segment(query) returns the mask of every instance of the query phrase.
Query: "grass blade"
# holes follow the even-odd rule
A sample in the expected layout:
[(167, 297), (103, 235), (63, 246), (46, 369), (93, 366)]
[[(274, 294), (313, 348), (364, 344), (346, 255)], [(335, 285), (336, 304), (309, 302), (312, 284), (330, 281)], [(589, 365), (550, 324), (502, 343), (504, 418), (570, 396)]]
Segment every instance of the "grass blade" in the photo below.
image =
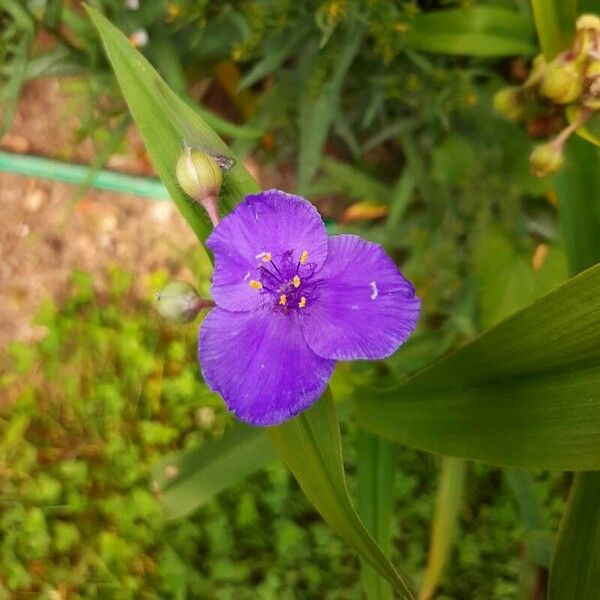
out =
[(466, 468), (466, 464), (464, 460), (452, 457), (443, 457), (436, 498), (426, 569), (419, 593), (419, 600), (430, 600), (433, 596), (445, 569), (453, 543), (464, 494), (464, 483)]

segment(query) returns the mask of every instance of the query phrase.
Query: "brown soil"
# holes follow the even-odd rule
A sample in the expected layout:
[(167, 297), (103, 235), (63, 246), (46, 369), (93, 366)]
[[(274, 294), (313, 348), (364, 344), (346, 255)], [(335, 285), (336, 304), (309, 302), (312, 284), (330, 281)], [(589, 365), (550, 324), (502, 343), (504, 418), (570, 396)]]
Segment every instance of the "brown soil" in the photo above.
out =
[[(96, 284), (102, 287), (107, 267), (117, 264), (125, 270), (141, 275), (157, 268), (168, 269), (174, 277), (191, 279), (191, 274), (180, 271), (180, 262), (173, 259), (196, 244), (193, 234), (170, 202), (150, 200), (132, 196), (92, 190), (86, 193), (71, 213), (69, 206), (76, 190), (75, 186), (0, 172), (0, 290), (0, 348), (4, 348), (12, 340), (32, 341), (43, 335), (43, 329), (32, 324), (32, 319), (44, 298), (51, 297), (59, 300), (71, 273), (77, 268), (92, 273)], [(87, 163), (91, 162), (94, 152), (91, 142), (74, 145), (73, 136), (78, 121), (76, 115), (67, 115), (68, 99), (56, 79), (34, 82), (24, 90), (13, 125), (0, 144), (3, 150), (35, 154)], [(140, 174), (152, 174), (141, 141), (133, 128), (128, 133), (127, 154), (110, 157), (109, 166)]]

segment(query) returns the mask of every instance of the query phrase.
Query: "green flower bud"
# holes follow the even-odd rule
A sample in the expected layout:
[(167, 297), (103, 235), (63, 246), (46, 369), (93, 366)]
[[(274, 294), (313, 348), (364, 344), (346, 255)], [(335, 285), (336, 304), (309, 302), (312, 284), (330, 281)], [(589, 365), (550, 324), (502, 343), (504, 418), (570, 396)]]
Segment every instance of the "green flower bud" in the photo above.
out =
[(199, 296), (195, 288), (190, 283), (177, 281), (168, 284), (164, 289), (156, 294), (158, 312), (164, 318), (171, 321), (179, 323), (185, 323), (193, 320), (202, 309), (214, 306), (212, 301), (203, 299)]
[(516, 121), (522, 118), (524, 114), (524, 106), (521, 101), (521, 96), (519, 92), (519, 88), (512, 87), (500, 89), (494, 96), (493, 103), (495, 111), (510, 120)]
[(564, 159), (562, 148), (551, 143), (547, 143), (538, 146), (534, 149), (529, 158), (530, 164), (535, 174), (539, 177), (543, 177), (556, 172), (560, 169), (563, 163)]
[(581, 69), (573, 63), (552, 62), (547, 68), (542, 81), (540, 92), (555, 103), (560, 104), (565, 104), (570, 103), (579, 98), (583, 90), (583, 78)]
[(176, 176), (181, 187), (190, 197), (201, 204), (207, 212), (214, 226), (218, 224), (219, 220), (217, 208), (217, 201), (222, 182), (222, 170), (218, 163), (212, 156), (200, 151), (192, 151), (190, 147), (186, 145), (176, 165)]
[(180, 157), (177, 164), (176, 170), (177, 180), (184, 191), (192, 198), (199, 201), (206, 197), (213, 197), (218, 196), (222, 182), (222, 172), (216, 161), (209, 155), (203, 152), (197, 151), (193, 151), (189, 148), (186, 148)]
[(578, 31), (583, 30), (589, 30), (600, 31), (600, 19), (597, 15), (591, 14), (584, 14), (579, 16), (576, 22), (576, 28)]

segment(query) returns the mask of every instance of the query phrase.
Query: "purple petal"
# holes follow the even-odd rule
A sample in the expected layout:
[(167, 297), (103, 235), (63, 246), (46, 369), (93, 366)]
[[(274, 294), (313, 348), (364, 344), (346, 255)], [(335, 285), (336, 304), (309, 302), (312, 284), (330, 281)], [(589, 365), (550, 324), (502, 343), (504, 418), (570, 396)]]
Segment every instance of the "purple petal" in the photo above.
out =
[(325, 358), (344, 360), (357, 359), (377, 359), (389, 356), (406, 340), (415, 328), (420, 313), (420, 302), (411, 283), (400, 273), (396, 265), (379, 245), (368, 242), (355, 235), (340, 235), (329, 238), (328, 259), (318, 275), (323, 279), (316, 302), (301, 317), (302, 330), (308, 345), (319, 355)]
[(221, 394), (229, 410), (242, 420), (254, 425), (265, 426), (276, 425), (294, 416), (308, 407), (322, 395), (333, 372), (335, 361), (318, 357), (307, 345), (295, 315), (286, 315), (268, 310), (260, 310), (253, 312), (231, 312), (215, 307), (204, 319), (199, 334), (199, 360), (205, 381), (215, 391)]
[(328, 246), (326, 229), (315, 207), (305, 199), (276, 190), (271, 190), (255, 195), (250, 195), (219, 223), (207, 240), (206, 245), (214, 252), (215, 264), (211, 294), (217, 305), (230, 311), (249, 311), (262, 305), (261, 294), (250, 286), (250, 281), (260, 281), (259, 265), (268, 266), (262, 259), (269, 253), (275, 262), (286, 254), (288, 260), (299, 261), (303, 251), (307, 252), (308, 260), (318, 270), (326, 259)]

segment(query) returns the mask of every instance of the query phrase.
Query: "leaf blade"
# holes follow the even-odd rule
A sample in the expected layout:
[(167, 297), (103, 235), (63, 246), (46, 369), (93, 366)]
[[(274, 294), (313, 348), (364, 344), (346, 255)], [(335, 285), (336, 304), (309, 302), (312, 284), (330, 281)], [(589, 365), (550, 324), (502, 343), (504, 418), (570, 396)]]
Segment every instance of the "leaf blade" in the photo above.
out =
[(390, 439), (426, 450), (503, 465), (531, 468), (578, 470), (600, 468), (600, 345), (596, 342), (600, 337), (600, 265), (576, 277), (488, 331), (472, 342), (401, 384), (375, 394), (370, 390), (367, 397), (357, 403), (358, 422), (367, 429)]
[(153, 488), (157, 491), (167, 519), (172, 520), (187, 516), (225, 489), (236, 484), (247, 476), (263, 468), (276, 459), (276, 454), (264, 430), (253, 428), (240, 424), (228, 432), (219, 440), (207, 442), (201, 446), (166, 456), (153, 470)]
[(297, 417), (278, 426), (269, 428), (268, 433), (280, 456), (291, 470), (305, 493), (332, 529), (349, 544), (383, 576), (390, 582), (403, 598), (413, 598), (412, 590), (391, 564), (364, 526), (350, 501), (346, 486), (341, 453), (341, 441), (334, 403), (329, 391), (309, 409)]
[(561, 521), (557, 542), (550, 569), (549, 592), (549, 600), (593, 600), (597, 598), (600, 582), (600, 472), (577, 473), (574, 481), (565, 513)]

